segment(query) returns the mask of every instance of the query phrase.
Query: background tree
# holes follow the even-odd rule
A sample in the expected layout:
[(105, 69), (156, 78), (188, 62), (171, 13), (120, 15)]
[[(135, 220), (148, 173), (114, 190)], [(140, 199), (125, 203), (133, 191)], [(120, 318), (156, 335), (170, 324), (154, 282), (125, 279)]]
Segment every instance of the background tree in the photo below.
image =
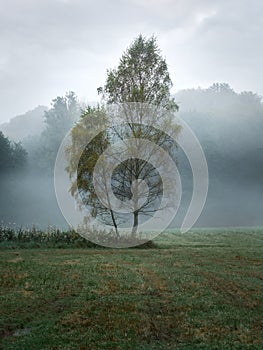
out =
[(21, 179), (26, 174), (27, 158), (27, 153), (24, 149), (20, 143), (16, 143), (12, 142), (0, 131), (0, 205), (1, 221), (10, 221), (14, 222), (14, 217), (19, 216), (19, 205), (16, 204), (22, 200), (19, 191), (17, 191), (17, 183), (20, 183)]
[(33, 162), (37, 164), (38, 168), (47, 172), (53, 172), (56, 157), (58, 149), (62, 141), (66, 134), (78, 119), (81, 113), (81, 108), (76, 95), (74, 92), (69, 92), (64, 96), (53, 99), (50, 110), (44, 112), (44, 120), (46, 126), (37, 142), (38, 144), (33, 155)]
[(6, 173), (11, 173), (22, 169), (25, 167), (27, 159), (27, 152), (25, 151), (20, 143), (11, 142), (0, 130), (0, 172), (1, 174)]

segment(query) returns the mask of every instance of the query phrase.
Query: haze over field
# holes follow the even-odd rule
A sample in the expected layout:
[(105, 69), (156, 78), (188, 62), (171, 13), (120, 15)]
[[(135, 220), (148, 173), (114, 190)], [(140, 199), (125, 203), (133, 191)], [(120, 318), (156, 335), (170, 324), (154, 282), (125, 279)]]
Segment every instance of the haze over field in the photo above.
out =
[[(178, 115), (190, 125), (198, 137), (201, 144), (204, 149), (208, 164), (210, 177), (210, 184), (207, 202), (197, 225), (202, 226), (254, 226), (263, 225), (262, 213), (263, 209), (263, 198), (262, 194), (263, 182), (262, 174), (263, 168), (262, 152), (263, 148), (262, 134), (263, 130), (263, 107), (261, 99), (258, 95), (248, 92), (240, 94), (234, 92), (228, 84), (215, 84), (211, 87), (206, 89), (190, 89), (180, 91), (174, 96), (180, 107)], [(21, 140), (28, 153), (28, 167), (16, 176), (10, 178), (3, 183), (1, 202), (1, 219), (5, 222), (14, 222), (20, 225), (30, 225), (34, 223), (43, 227), (49, 225), (68, 226), (61, 214), (56, 201), (53, 183), (53, 164), (56, 154), (47, 149), (47, 145), (51, 142), (52, 147), (58, 147), (53, 142), (48, 133), (44, 131), (47, 127), (44, 121), (43, 107), (38, 107), (33, 111), (13, 119), (7, 124), (0, 126), (11, 139), (13, 135), (15, 141)], [(173, 224), (179, 227), (190, 201), (192, 190), (192, 176), (190, 166), (184, 154), (180, 150), (178, 154), (179, 168), (183, 185), (182, 205)], [(62, 138), (73, 123), (74, 118), (59, 135), (58, 140)], [(34, 130), (32, 134), (28, 130)]]
[[(14, 1), (2, 3), (0, 17), (0, 42), (2, 50), (0, 61), (0, 129), (11, 141), (20, 142), (29, 155), (24, 169), (8, 174), (1, 173), (0, 219), (5, 223), (14, 222), (20, 225), (67, 225), (57, 206), (53, 184), (53, 170), (57, 150), (66, 133), (78, 119), (88, 102), (101, 101), (96, 89), (104, 83), (107, 69), (117, 66), (118, 59), (125, 48), (140, 32), (147, 37), (155, 35), (162, 54), (167, 62), (173, 85), (171, 93), (179, 107), (178, 116), (187, 122), (197, 135), (206, 155), (210, 174), (210, 185), (207, 202), (204, 211), (197, 224), (201, 226), (238, 226), (263, 225), (263, 168), (262, 151), (263, 115), (262, 94), (263, 69), (262, 24), (263, 3), (259, 1), (216, 1), (198, 0), (178, 1), (134, 0), (109, 2), (105, 0), (98, 3), (82, 0)], [(183, 183), (182, 206), (174, 223), (179, 226), (188, 207), (192, 190), (192, 176), (189, 162), (179, 149), (178, 155), (179, 167)], [(13, 169), (16, 150), (21, 151), (18, 145), (14, 145), (9, 150), (10, 162), (9, 171)], [(10, 141), (3, 138), (2, 151)], [(0, 162), (4, 168), (6, 160), (5, 155)], [(77, 93), (70, 96), (70, 91)]]

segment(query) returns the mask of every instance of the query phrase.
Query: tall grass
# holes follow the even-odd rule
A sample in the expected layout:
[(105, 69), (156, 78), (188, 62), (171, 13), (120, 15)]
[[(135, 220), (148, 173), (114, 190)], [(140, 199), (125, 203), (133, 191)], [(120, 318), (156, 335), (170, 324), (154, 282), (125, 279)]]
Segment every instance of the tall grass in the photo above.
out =
[[(45, 231), (35, 226), (28, 228), (19, 227), (14, 224), (12, 225), (2, 225), (0, 227), (0, 249), (11, 248), (9, 249), (24, 248), (104, 248), (84, 238), (70, 227), (68, 230), (62, 230), (54, 226), (49, 226)], [(105, 237), (105, 232), (99, 231), (94, 227), (90, 236), (91, 239), (100, 237), (102, 242)], [(147, 242), (143, 241), (141, 245), (137, 246), (137, 248), (154, 248), (157, 246), (151, 241)], [(111, 238), (107, 235), (108, 239)]]
[(0, 225), (0, 247), (7, 248), (30, 248), (47, 247), (66, 248), (79, 247), (93, 248), (98, 246), (93, 243), (88, 241), (82, 237), (72, 229), (65, 230), (61, 230), (54, 226), (49, 226), (45, 231), (35, 226), (28, 228), (18, 227), (13, 224), (13, 227), (5, 225)]

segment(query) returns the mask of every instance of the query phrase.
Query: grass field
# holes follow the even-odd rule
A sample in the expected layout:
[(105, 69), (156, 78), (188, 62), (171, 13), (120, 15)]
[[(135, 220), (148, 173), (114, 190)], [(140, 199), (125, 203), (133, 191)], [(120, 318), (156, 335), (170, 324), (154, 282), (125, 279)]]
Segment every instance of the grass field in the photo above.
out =
[(194, 230), (186, 234), (167, 232), (154, 241), (159, 249), (63, 249), (10, 249), (2, 248), (0, 252), (1, 258), (1, 349), (23, 350), (46, 349), (103, 349), (225, 349), (263, 349), (263, 230), (257, 229)]

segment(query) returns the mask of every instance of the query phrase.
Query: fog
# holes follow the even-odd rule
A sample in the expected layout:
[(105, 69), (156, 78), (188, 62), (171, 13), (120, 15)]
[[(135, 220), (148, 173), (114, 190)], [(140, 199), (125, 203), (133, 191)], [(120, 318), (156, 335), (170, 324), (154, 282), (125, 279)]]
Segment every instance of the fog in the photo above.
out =
[(41, 174), (40, 172), (29, 171), (25, 171), (18, 174), (14, 178), (1, 179), (1, 183), (4, 183), (4, 188), (1, 188), (1, 219), (3, 224), (15, 226), (30, 227), (34, 225), (38, 227), (45, 228), (48, 226), (56, 226), (66, 228), (67, 225), (61, 213), (57, 204), (53, 184), (53, 177)]
[[(206, 227), (245, 226), (258, 226), (263, 225), (263, 123), (263, 105), (260, 97), (250, 92), (236, 93), (227, 84), (218, 84), (206, 89), (191, 89), (178, 92), (175, 97), (180, 107), (178, 114), (195, 132), (205, 152), (209, 170), (209, 188), (207, 202), (196, 226)], [(1, 175), (1, 181), (0, 218), (3, 223), (21, 226), (30, 226), (34, 224), (44, 228), (51, 224), (65, 229), (68, 225), (63, 217), (57, 204), (54, 190), (53, 169), (57, 149), (64, 135), (76, 121), (79, 111), (75, 115), (61, 131), (55, 143), (51, 132), (45, 123), (45, 114), (39, 108), (35, 111), (39, 112), (36, 120), (32, 121), (33, 125), (38, 125), (39, 129), (32, 126), (32, 134), (27, 133), (30, 128), (30, 119), (27, 114), (19, 117), (20, 123), (27, 119), (28, 126), (25, 130), (19, 129), (14, 121), (0, 127), (11, 139), (18, 141), (19, 137), (28, 153), (28, 158), (26, 166), (23, 170)], [(192, 174), (189, 162), (180, 148), (177, 153), (179, 171), (181, 176), (183, 191), (181, 206), (172, 226), (179, 227), (188, 208), (192, 193)], [(53, 146), (49, 150), (48, 145)]]
[(0, 129), (4, 134), (8, 135), (9, 138), (14, 141), (20, 141), (24, 140), (33, 136), (35, 137), (40, 135), (43, 130), (45, 126), (43, 117), (44, 113), (48, 108), (44, 106), (38, 106), (32, 110), (20, 115), (13, 118), (8, 122), (0, 125)]
[[(259, 96), (250, 92), (236, 93), (226, 84), (215, 85), (208, 89), (192, 89), (179, 92), (176, 97), (180, 105), (179, 115), (190, 125), (195, 132), (204, 150), (209, 168), (209, 191), (207, 201), (203, 212), (198, 222), (200, 226), (251, 226), (263, 225), (263, 178), (262, 174), (263, 166), (263, 138), (263, 106)], [(182, 177), (186, 183), (186, 188), (189, 182), (190, 170), (186, 171), (186, 161), (182, 156), (179, 160), (179, 169), (186, 175)], [(191, 191), (190, 185), (186, 191), (186, 199)]]

